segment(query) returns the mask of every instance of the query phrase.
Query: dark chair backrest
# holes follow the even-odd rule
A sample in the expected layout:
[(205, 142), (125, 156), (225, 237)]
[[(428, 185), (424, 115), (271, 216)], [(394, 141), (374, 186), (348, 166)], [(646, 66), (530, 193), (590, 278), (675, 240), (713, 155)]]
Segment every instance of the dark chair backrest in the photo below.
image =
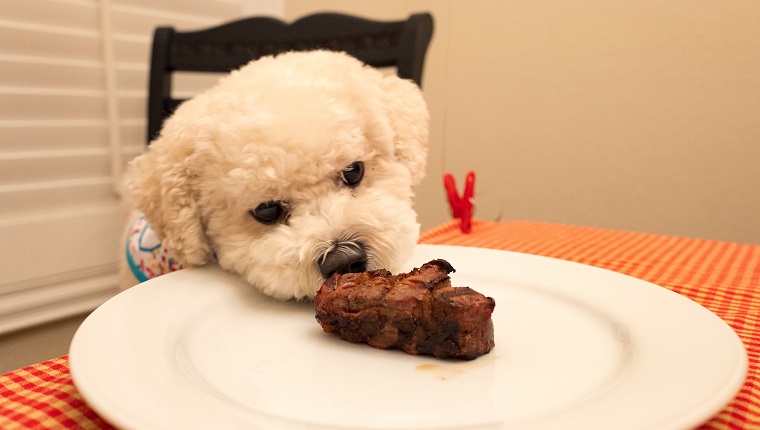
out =
[(300, 51), (322, 49), (346, 52), (372, 67), (396, 67), (398, 76), (413, 81), (421, 87), (423, 65), (433, 29), (433, 19), (429, 13), (414, 14), (402, 21), (378, 21), (337, 13), (319, 13), (303, 17), (289, 24), (274, 18), (266, 17), (250, 17), (199, 31), (179, 32), (172, 27), (160, 27), (155, 29), (151, 57), (149, 84), (147, 144), (157, 137), (164, 122), (184, 100), (172, 98), (172, 73), (176, 71), (227, 73), (261, 57), (289, 51)]

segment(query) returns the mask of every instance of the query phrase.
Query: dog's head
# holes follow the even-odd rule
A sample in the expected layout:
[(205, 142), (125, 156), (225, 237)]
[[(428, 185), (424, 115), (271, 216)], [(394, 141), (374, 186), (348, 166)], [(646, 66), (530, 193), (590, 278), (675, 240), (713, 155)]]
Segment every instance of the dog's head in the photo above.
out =
[(412, 82), (382, 74), (345, 54), (323, 51), (283, 54), (258, 60), (226, 76), (218, 85), (182, 104), (147, 151), (128, 166), (127, 185), (136, 205), (178, 259), (187, 266), (203, 264), (215, 258), (223, 268), (235, 272), (266, 293), (277, 298), (312, 297), (325, 278), (332, 273), (383, 268), (398, 271), (413, 250), (419, 231), (413, 206), (413, 188), (424, 176), (427, 156), (428, 112), (420, 91)]

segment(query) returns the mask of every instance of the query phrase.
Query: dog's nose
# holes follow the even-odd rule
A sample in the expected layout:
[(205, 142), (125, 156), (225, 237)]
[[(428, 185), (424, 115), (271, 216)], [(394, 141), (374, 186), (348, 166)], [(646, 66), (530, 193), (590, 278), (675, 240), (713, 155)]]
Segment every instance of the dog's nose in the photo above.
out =
[(324, 254), (318, 264), (319, 269), (322, 275), (326, 279), (330, 278), (335, 272), (341, 274), (363, 272), (367, 270), (367, 254), (363, 244), (356, 242), (340, 242), (335, 244), (332, 248)]

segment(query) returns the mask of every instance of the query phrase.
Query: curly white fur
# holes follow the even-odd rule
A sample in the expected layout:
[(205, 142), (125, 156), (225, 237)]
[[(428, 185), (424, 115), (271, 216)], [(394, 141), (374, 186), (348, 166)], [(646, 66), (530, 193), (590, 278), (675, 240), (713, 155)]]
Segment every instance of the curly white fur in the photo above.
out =
[[(323, 281), (316, 262), (337, 242), (349, 240), (360, 241), (368, 250), (368, 270), (382, 268), (397, 272), (413, 250), (419, 231), (413, 206), (413, 188), (425, 176), (428, 134), (428, 112), (420, 91), (412, 82), (384, 75), (347, 55), (323, 50), (262, 58), (230, 74), (216, 86), (181, 105), (146, 152), (129, 164), (127, 186), (138, 210), (142, 211), (165, 243), (185, 266), (201, 265), (216, 257), (221, 267), (238, 274), (265, 293), (280, 299), (312, 297)], [(261, 224), (250, 215), (250, 210), (267, 201), (282, 201), (289, 212), (287, 219), (272, 225)], [(356, 161), (364, 162), (365, 176), (357, 187), (346, 186), (340, 179), (340, 171)]]

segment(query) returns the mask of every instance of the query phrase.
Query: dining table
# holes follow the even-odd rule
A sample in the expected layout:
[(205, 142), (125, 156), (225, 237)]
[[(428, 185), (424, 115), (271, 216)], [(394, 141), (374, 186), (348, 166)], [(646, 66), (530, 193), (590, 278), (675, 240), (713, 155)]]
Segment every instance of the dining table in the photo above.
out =
[[(760, 429), (760, 289), (760, 249), (759, 245), (602, 228), (531, 221), (489, 221), (473, 219), (468, 233), (464, 233), (458, 220), (452, 220), (421, 232), (419, 243), (485, 248), (537, 255), (575, 262), (628, 275), (672, 291), (697, 303), (722, 319), (737, 335), (747, 352), (747, 376), (734, 397), (713, 416), (700, 425), (699, 429)], [(5, 429), (107, 429), (115, 428), (93, 410), (78, 390), (71, 377), (68, 356), (64, 355), (10, 372), (0, 376), (0, 428)]]

